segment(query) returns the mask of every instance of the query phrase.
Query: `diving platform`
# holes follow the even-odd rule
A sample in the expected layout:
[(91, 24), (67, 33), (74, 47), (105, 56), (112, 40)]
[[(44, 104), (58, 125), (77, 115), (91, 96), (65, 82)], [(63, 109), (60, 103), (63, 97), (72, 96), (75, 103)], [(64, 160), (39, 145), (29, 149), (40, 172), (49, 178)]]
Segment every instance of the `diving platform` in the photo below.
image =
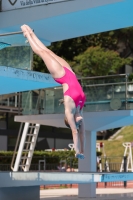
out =
[(125, 181), (133, 180), (133, 173), (100, 173), (86, 172), (88, 173), (82, 172), (51, 172), (47, 172), (43, 171), (45, 172), (24, 172), (26, 173), (20, 172), (0, 172), (0, 199), (5, 200), (24, 200), (22, 199), (29, 200), (40, 200), (40, 185), (67, 184), (79, 184), (79, 186), (83, 185), (83, 187), (84, 187), (89, 184), (94, 184), (98, 182)]
[[(95, 131), (108, 130), (108, 129), (121, 127), (131, 125), (133, 124), (133, 110), (116, 110), (118, 111), (113, 111), (95, 112), (84, 112), (84, 116), (85, 128), (86, 131)], [(64, 112), (63, 114), (61, 113), (59, 114), (55, 113), (53, 114), (49, 114), (35, 115), (31, 115), (15, 116), (14, 121), (18, 122), (22, 122), (27, 123), (25, 122), (34, 123), (39, 123), (37, 124), (52, 126), (60, 128), (66, 128), (66, 126), (64, 123)]]
[(133, 173), (127, 172), (129, 173), (109, 173), (83, 172), (47, 172), (43, 171), (45, 172), (24, 172), (26, 173), (20, 172), (0, 172), (0, 188), (10, 187), (14, 187), (33, 186), (47, 185), (62, 184), (84, 184), (102, 182), (106, 182), (125, 181), (129, 181), (133, 180)]
[(50, 74), (42, 73), (34, 71), (22, 69), (10, 67), (4, 66), (0, 66), (0, 86), (1, 84), (0, 90), (0, 94), (8, 94), (18, 92), (33, 90), (38, 89), (50, 88), (59, 86), (59, 84), (55, 82), (51, 75)]
[(53, 42), (60, 41), (64, 40), (93, 34), (128, 27), (133, 26), (133, 11), (132, 13), (133, 1), (131, 0), (107, 0), (109, 1), (101, 0), (56, 0), (52, 0), (42, 1), (38, 0), (34, 1), (32, 0), (14, 1), (16, 0), (8, 1), (2, 0), (1, 6), (0, 19), (0, 33), (3, 33), (15, 31), (19, 31), (21, 25), (26, 24), (32, 27), (39, 38), (45, 45), (49, 45)]

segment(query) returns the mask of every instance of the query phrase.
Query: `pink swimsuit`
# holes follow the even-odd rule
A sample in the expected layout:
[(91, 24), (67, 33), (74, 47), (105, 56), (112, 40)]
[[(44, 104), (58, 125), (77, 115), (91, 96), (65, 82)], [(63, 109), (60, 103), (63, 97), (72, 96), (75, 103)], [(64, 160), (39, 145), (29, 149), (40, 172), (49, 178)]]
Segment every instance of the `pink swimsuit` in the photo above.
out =
[(80, 108), (81, 110), (84, 105), (86, 98), (81, 86), (80, 85), (77, 79), (75, 74), (72, 71), (65, 67), (63, 67), (65, 71), (65, 75), (63, 77), (59, 78), (55, 78), (54, 80), (59, 83), (62, 84), (66, 83), (67, 85), (68, 83), (68, 87), (69, 87), (67, 91), (64, 93), (64, 97), (66, 95), (72, 98), (75, 103), (76, 107), (80, 106)]

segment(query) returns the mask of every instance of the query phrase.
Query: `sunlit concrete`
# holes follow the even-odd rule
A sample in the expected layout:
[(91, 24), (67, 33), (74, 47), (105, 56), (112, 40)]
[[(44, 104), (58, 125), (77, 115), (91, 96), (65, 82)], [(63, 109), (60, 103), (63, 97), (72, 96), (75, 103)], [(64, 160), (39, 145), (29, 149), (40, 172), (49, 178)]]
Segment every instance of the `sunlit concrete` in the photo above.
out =
[[(88, 131), (96, 131), (105, 130), (113, 128), (121, 127), (133, 124), (133, 110), (120, 110), (116, 111), (112, 111), (96, 112), (84, 112), (85, 130)], [(15, 121), (18, 122), (23, 122), (38, 123), (44, 125), (66, 128), (66, 126), (64, 123), (64, 114), (46, 114), (44, 115), (33, 115), (19, 116), (15, 116)]]

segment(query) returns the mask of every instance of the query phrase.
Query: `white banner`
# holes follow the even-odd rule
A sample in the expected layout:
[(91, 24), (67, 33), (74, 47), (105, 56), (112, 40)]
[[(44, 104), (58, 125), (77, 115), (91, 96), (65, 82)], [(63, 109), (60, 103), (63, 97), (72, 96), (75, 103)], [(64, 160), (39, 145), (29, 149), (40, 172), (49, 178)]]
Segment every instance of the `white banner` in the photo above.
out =
[(2, 11), (4, 11), (16, 9), (27, 7), (37, 6), (45, 4), (50, 4), (60, 2), (67, 1), (69, 0), (2, 0)]

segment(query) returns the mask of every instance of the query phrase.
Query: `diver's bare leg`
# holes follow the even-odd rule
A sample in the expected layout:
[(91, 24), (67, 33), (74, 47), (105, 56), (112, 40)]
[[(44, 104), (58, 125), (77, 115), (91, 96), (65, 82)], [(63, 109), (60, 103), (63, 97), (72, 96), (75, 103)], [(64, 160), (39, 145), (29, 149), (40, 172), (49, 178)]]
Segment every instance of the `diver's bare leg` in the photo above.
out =
[(61, 65), (66, 67), (70, 69), (71, 70), (72, 70), (69, 64), (62, 58), (58, 56), (44, 45), (37, 37), (30, 27), (27, 25), (23, 25), (26, 27), (30, 34), (32, 38), (38, 45), (39, 46), (43, 49), (45, 50), (53, 56)]
[(76, 109), (75, 116), (75, 120), (78, 124), (81, 120), (82, 122), (83, 117), (82, 117), (80, 109), (80, 107), (79, 105)]
[(80, 153), (83, 154), (84, 154), (85, 146), (85, 128), (84, 121), (83, 118), (79, 129), (80, 145)]
[(64, 96), (64, 102), (65, 110), (65, 114), (71, 129), (73, 138), (74, 146), (74, 147), (76, 154), (79, 154), (80, 153), (79, 142), (79, 136), (76, 125), (74, 117), (75, 111), (76, 111), (75, 104), (69, 96)]
[(27, 38), (30, 45), (33, 51), (42, 58), (47, 67), (49, 71), (53, 77), (54, 78), (59, 78), (63, 76), (64, 74), (64, 70), (63, 68), (57, 60), (50, 54), (45, 50), (43, 49), (39, 46), (38, 45), (32, 38), (28, 31), (26, 31), (25, 27), (22, 27), (22, 31), (24, 32), (26, 38)]
[(85, 143), (85, 127), (83, 115), (83, 109), (80, 110), (80, 114), (82, 117), (82, 119), (80, 123), (78, 124), (80, 124), (79, 128), (79, 132), (80, 144), (80, 152), (82, 155), (81, 154), (81, 159), (82, 159), (86, 158), (84, 157)]

